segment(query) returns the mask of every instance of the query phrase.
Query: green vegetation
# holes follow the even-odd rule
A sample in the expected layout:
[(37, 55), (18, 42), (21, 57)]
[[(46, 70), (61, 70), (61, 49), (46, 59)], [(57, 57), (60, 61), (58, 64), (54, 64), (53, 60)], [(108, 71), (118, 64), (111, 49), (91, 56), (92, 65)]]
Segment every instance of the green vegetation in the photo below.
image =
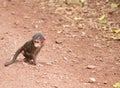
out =
[(113, 85), (115, 88), (120, 88), (120, 82), (118, 82)]

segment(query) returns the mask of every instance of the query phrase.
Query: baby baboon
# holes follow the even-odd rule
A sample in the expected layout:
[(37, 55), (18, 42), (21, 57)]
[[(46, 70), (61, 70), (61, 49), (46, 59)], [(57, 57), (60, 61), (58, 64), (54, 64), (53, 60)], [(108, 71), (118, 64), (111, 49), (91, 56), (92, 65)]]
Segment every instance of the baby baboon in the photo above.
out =
[(24, 59), (25, 62), (30, 62), (28, 61), (33, 60), (33, 64), (36, 65), (36, 57), (38, 53), (39, 53), (41, 49), (44, 45), (45, 38), (44, 37), (42, 34), (43, 33), (36, 33), (32, 38), (32, 39), (28, 41), (21, 47), (17, 50), (12, 60), (6, 63), (5, 62), (5, 66), (7, 66), (13, 64), (17, 58), (20, 53), (22, 53), (25, 58)]

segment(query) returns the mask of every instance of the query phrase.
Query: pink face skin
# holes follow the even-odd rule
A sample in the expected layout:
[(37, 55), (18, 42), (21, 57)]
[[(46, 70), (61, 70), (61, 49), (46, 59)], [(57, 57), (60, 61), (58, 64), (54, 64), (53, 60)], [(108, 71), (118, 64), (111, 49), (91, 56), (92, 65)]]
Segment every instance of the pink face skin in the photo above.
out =
[(21, 53), (24, 55), (25, 54), (24, 51), (24, 49)]
[(34, 46), (36, 47), (40, 47), (41, 45), (41, 41), (36, 39), (35, 41), (34, 39)]

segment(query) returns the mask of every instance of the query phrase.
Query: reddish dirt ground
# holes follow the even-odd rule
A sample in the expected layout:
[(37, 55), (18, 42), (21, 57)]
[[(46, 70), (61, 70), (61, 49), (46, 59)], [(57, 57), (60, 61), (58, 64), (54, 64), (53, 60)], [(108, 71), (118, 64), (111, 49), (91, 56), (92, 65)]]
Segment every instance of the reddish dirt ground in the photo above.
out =
[[(97, 22), (97, 18), (101, 15), (101, 10), (107, 12), (103, 4), (107, 7), (109, 5), (101, 0), (98, 4), (96, 0), (92, 2), (89, 0), (85, 7), (84, 6), (82, 10), (78, 7), (71, 7), (64, 5), (59, 5), (42, 1), (41, 2), (37, 2), (32, 3), (32, 0), (24, 2), (24, 0), (14, 0), (10, 1), (2, 0), (0, 2), (0, 51), (0, 57), (1, 55), (0, 62), (1, 60), (0, 67), (0, 88), (113, 88), (114, 83), (120, 81), (120, 41), (116, 41), (102, 37), (110, 33), (107, 31), (101, 31), (100, 29), (102, 25)], [(17, 49), (28, 40), (36, 33), (42, 31), (46, 38), (45, 45), (41, 51), (37, 58), (38, 64), (37, 66), (31, 65), (23, 62), (23, 57), (21, 54), (18, 58), (16, 62), (8, 67), (4, 67), (4, 63), (10, 60), (14, 54)], [(108, 19), (114, 22), (112, 26), (108, 24), (108, 27), (115, 27), (120, 28), (120, 15), (119, 17), (120, 11), (118, 10), (111, 15), (108, 15)], [(79, 16), (83, 18), (77, 19), (72, 19)], [(77, 13), (78, 9), (81, 10)], [(91, 2), (93, 4), (87, 4)], [(93, 66), (90, 69), (89, 66)], [(103, 8), (100, 9), (101, 5)], [(91, 79), (92, 77), (93, 81)]]

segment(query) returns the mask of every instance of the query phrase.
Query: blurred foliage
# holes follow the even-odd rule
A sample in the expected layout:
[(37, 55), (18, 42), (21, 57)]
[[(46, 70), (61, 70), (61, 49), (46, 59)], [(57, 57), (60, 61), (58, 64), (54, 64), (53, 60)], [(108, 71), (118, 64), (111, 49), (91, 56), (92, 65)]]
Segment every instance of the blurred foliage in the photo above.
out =
[(113, 85), (115, 88), (120, 88), (120, 82), (118, 82)]
[(119, 5), (120, 4), (112, 3), (111, 5), (111, 9), (117, 8)]
[(112, 29), (112, 32), (116, 34), (120, 34), (120, 30), (116, 29)]
[(85, 0), (79, 0), (80, 5), (83, 7), (85, 3)]
[(106, 24), (107, 22), (105, 15), (102, 15), (102, 17), (101, 15), (99, 19), (100, 23), (102, 23)]

